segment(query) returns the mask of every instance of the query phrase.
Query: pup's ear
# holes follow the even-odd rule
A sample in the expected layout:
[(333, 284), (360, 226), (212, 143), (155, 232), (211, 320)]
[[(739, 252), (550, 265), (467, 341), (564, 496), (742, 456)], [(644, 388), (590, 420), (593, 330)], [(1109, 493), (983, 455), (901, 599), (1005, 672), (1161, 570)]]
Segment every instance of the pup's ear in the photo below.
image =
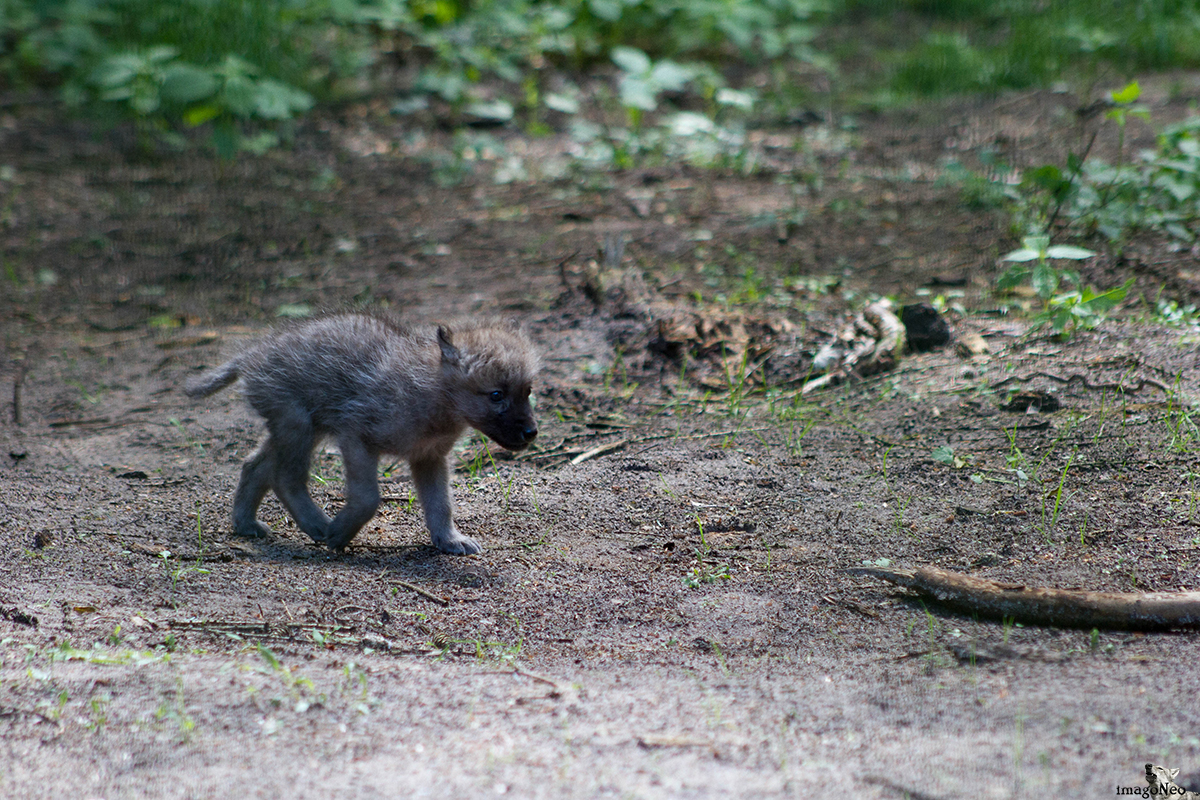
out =
[(438, 342), (441, 350), (442, 362), (449, 365), (458, 365), (461, 355), (460, 351), (455, 347), (453, 343), (451, 330), (446, 325), (439, 325), (437, 329)]
[(515, 318), (510, 318), (506, 320), (508, 326), (512, 331), (516, 332), (520, 332), (521, 328), (521, 324), (519, 320)]

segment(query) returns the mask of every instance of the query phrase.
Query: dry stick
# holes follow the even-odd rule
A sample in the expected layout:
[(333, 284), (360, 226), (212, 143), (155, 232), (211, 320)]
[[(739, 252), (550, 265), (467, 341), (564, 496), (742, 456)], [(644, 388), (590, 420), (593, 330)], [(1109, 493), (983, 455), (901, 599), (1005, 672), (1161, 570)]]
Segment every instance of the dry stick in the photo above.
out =
[(14, 426), (21, 426), (21, 388), (27, 372), (29, 363), (28, 353), (19, 359), (19, 364), (14, 381), (12, 393), (12, 409)]
[[(1068, 185), (1073, 184), (1080, 174), (1100, 131), (1095, 129), (1083, 153), (1078, 159), (1067, 180)], [(1069, 192), (1063, 191), (1057, 202), (1046, 227), (1047, 234), (1052, 234), (1058, 217)]]
[(630, 439), (621, 439), (617, 441), (599, 445), (579, 454), (570, 460), (570, 465), (577, 465), (585, 461), (605, 453), (622, 448), (629, 443)]
[(449, 600), (434, 594), (415, 585), (405, 581), (397, 579), (391, 579), (387, 583), (407, 589), (432, 601), (444, 607), (449, 606)]
[(850, 574), (876, 577), (929, 596), (938, 602), (963, 613), (1044, 626), (1092, 629), (1097, 628), (1150, 631), (1177, 628), (1200, 628), (1200, 592), (1164, 592), (1126, 593), (1067, 590), (1003, 583), (925, 566), (915, 569), (855, 568), (844, 571)]
[[(685, 435), (675, 433), (655, 434), (623, 439), (616, 442), (598, 446), (577, 455), (571, 460), (572, 465), (628, 444), (640, 444), (659, 440), (674, 439), (682, 441), (732, 436), (742, 433), (749, 433), (760, 432), (775, 429), (769, 426), (754, 427), (698, 434), (689, 434)], [(571, 451), (559, 452), (560, 445), (556, 445), (554, 449), (537, 453), (527, 457), (518, 457), (518, 459), (528, 458), (528, 460), (566, 457)], [(637, 454), (644, 452), (655, 445), (639, 450)]]
[(576, 697), (578, 693), (574, 686), (563, 680), (531, 671), (519, 667), (506, 671), (497, 671), (491, 674), (505, 674), (525, 677), (536, 682), (544, 683), (554, 688), (556, 695), (564, 697)]

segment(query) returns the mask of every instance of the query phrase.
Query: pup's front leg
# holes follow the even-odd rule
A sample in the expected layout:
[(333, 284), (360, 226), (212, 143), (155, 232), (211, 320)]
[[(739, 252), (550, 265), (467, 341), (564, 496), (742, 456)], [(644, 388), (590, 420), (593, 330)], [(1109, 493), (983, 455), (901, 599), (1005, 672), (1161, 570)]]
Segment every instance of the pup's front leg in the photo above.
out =
[(442, 552), (460, 555), (479, 553), (483, 549), (475, 540), (460, 533), (453, 522), (448, 466), (445, 457), (431, 457), (410, 461), (410, 467), (418, 497), (423, 509), (433, 545)]

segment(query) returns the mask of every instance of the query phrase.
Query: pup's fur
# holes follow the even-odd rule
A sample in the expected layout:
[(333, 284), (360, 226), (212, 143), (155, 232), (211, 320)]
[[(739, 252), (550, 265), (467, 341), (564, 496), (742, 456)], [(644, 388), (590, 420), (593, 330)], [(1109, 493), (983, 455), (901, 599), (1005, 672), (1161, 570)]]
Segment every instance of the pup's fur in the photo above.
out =
[[(380, 453), (407, 458), (434, 546), (447, 553), (470, 554), (481, 551), (479, 543), (459, 532), (453, 523), (447, 455), (468, 424), (510, 450), (524, 449), (538, 435), (529, 399), (539, 361), (528, 339), (513, 325), (475, 325), (408, 328), (371, 316), (351, 314), (325, 317), (278, 333), (188, 384), (186, 391), (192, 398), (210, 395), (241, 378), (249, 404), (266, 420), (268, 435), (244, 465), (232, 508), (235, 533), (253, 538), (268, 535), (270, 529), (255, 517), (268, 488), (274, 491), (303, 532), (334, 550), (345, 547), (375, 513), (381, 500), (376, 477)], [(332, 520), (310, 498), (307, 488), (312, 451), (323, 437), (332, 437), (343, 454), (346, 503)]]

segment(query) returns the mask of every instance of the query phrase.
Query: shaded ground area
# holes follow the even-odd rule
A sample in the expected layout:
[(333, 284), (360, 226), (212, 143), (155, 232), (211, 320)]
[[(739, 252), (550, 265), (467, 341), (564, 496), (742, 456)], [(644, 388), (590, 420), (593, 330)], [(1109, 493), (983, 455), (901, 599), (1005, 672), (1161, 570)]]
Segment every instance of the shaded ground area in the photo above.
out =
[[(1071, 96), (1033, 94), (861, 120), (855, 130), (789, 129), (760, 135), (762, 172), (748, 177), (667, 165), (611, 175), (570, 169), (534, 182), (496, 183), (491, 165), (447, 179), (446, 143), (363, 109), (312, 123), (290, 150), (232, 164), (167, 155), (131, 157), (120, 133), (96, 136), (23, 107), (0, 119), (6, 416), (0, 453), (0, 786), (7, 797), (214, 797), (234, 786), (252, 796), (805, 797), (837, 791), (882, 798), (1101, 796), (1144, 783), (1145, 762), (1181, 769), (1180, 784), (1200, 781), (1194, 635), (1049, 630), (957, 616), (841, 571), (867, 563), (932, 564), (1006, 581), (1120, 591), (1198, 589), (1197, 429), (1192, 416), (1200, 332), (1168, 327), (1135, 300), (1102, 329), (1062, 342), (1027, 334), (1019, 317), (995, 314), (996, 255), (1014, 245), (998, 212), (965, 207), (943, 164), (999, 147), (1031, 163), (1062, 157), (1079, 133)], [(193, 404), (179, 390), (187, 377), (237, 351), (280, 315), (365, 305), (423, 321), (487, 313), (520, 318), (545, 354), (539, 447), (514, 459), (474, 438), (459, 453), (455, 487), (460, 528), (486, 545), (481, 556), (453, 558), (430, 549), (404, 466), (384, 470), (385, 506), (344, 555), (316, 549), (271, 499), (263, 509), (277, 536), (255, 542), (230, 536), (227, 511), (239, 468), (261, 430), (234, 392)], [(814, 351), (873, 292), (913, 299), (921, 287), (949, 295), (955, 334), (982, 333), (992, 354), (967, 358), (952, 348), (905, 358), (896, 370), (802, 397)], [(1193, 255), (1148, 239), (1090, 267), (1098, 284), (1136, 276), (1141, 290), (1195, 302)], [(502, 139), (507, 154), (546, 167), (572, 146), (565, 139)], [(315, 460), (314, 497), (333, 509), (342, 499), (338, 455), (328, 449)], [(1181, 114), (1189, 84), (1152, 96), (1158, 116)], [(1032, 413), (1012, 396), (1021, 391), (1058, 401)]]

